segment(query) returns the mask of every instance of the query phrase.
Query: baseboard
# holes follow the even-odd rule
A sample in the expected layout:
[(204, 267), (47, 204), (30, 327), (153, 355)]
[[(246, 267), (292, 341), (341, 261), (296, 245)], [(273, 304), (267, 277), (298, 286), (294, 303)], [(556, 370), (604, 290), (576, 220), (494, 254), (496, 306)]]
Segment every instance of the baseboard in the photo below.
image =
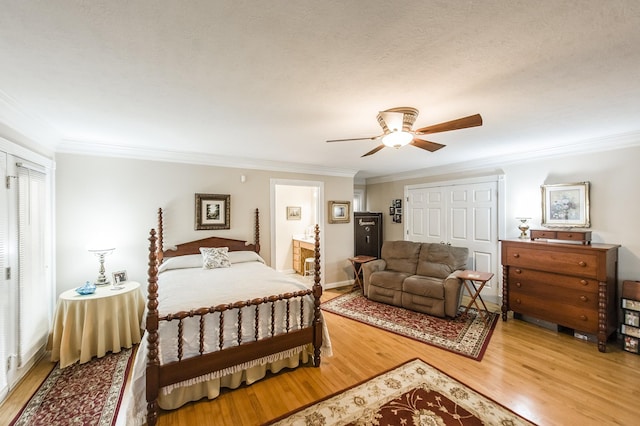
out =
[(353, 280), (347, 280), (343, 281), (330, 283), (325, 283), (323, 286), (324, 289), (333, 289), (348, 286), (352, 286), (354, 282)]

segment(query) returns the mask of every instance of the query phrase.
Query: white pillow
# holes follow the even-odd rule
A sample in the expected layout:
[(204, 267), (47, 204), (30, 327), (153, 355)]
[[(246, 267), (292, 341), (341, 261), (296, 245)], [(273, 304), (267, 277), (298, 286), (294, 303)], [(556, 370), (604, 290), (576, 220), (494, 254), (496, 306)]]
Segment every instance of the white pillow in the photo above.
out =
[(265, 262), (256, 252), (252, 251), (234, 251), (228, 253), (229, 259), (231, 264), (238, 263), (258, 261), (258, 262), (265, 263)]
[(203, 264), (203, 259), (202, 255), (194, 254), (192, 255), (186, 255), (167, 258), (160, 265), (158, 269), (158, 273), (165, 271), (173, 269), (196, 268), (201, 268)]
[(205, 248), (201, 247), (200, 249), (203, 259), (203, 269), (227, 268), (231, 266), (229, 259), (228, 252), (228, 247), (212, 248)]

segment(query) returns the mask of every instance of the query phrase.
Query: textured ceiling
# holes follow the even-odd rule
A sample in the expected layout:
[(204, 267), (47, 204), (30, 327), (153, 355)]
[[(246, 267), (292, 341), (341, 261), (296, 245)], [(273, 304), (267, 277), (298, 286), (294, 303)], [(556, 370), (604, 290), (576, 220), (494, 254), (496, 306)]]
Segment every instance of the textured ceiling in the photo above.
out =
[[(51, 150), (67, 152), (107, 152), (211, 156), (233, 164), (296, 164), (356, 174), (361, 179), (468, 161), (534, 153), (587, 141), (630, 139), (640, 144), (640, 2), (636, 0), (412, 1), (246, 1), (242, 0), (142, 1), (1, 0), (0, 27), (0, 118), (25, 133), (38, 127), (40, 138)], [(387, 148), (368, 158), (359, 157), (380, 143), (365, 141), (326, 144), (328, 139), (379, 135), (376, 112), (400, 105), (420, 109), (415, 128), (478, 113), (484, 117), (484, 126), (429, 136), (430, 140), (448, 145), (434, 154), (409, 146), (398, 150)]]

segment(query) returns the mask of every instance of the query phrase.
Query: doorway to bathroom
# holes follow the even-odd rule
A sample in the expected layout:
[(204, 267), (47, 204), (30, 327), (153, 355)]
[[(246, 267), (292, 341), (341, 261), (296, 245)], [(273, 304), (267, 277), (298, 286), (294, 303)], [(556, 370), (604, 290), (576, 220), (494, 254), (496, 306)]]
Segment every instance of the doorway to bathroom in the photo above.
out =
[[(303, 241), (312, 241), (314, 235), (313, 230), (316, 224), (321, 224), (320, 245), (322, 252), (323, 242), (322, 224), (325, 222), (322, 208), (323, 202), (323, 182), (317, 181), (278, 179), (271, 179), (271, 186), (271, 253), (271, 266), (278, 271), (291, 274), (305, 272), (296, 266), (296, 262), (301, 262), (300, 257), (296, 258), (294, 254), (294, 240)], [(323, 269), (321, 261), (321, 270)]]

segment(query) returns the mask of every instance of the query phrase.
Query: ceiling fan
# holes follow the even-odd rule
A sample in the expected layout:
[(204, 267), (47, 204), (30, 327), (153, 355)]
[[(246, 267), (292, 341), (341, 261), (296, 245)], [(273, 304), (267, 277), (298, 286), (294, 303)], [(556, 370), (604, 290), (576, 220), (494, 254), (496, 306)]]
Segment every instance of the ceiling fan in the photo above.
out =
[(382, 111), (378, 113), (377, 118), (378, 122), (382, 128), (383, 133), (379, 135), (371, 137), (327, 140), (328, 143), (335, 142), (353, 141), (362, 140), (375, 140), (382, 139), (382, 144), (361, 156), (363, 157), (371, 155), (386, 147), (390, 147), (399, 148), (409, 144), (428, 151), (433, 152), (444, 147), (445, 145), (425, 140), (420, 137), (423, 135), (473, 127), (482, 126), (482, 117), (478, 114), (473, 115), (421, 128), (416, 130), (411, 130), (412, 126), (416, 119), (419, 112), (417, 109), (409, 107), (398, 107)]

